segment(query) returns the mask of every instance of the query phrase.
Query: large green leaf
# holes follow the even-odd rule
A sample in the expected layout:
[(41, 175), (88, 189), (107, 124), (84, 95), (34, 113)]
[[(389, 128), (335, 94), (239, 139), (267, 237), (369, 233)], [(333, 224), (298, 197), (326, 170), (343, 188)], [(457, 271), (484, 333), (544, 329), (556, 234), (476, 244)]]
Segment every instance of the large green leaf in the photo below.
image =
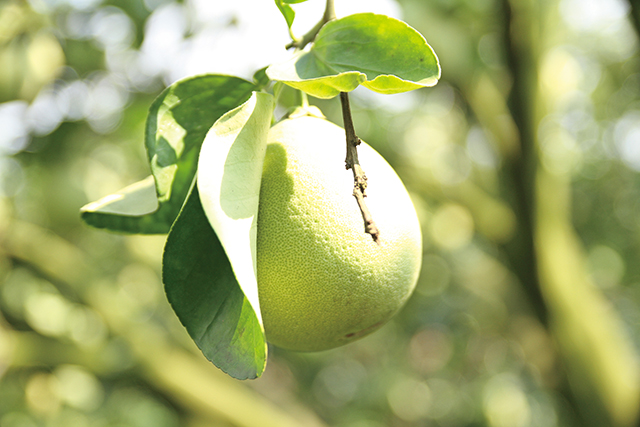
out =
[(217, 119), (226, 112), (245, 102), (257, 88), (255, 84), (236, 77), (219, 75), (202, 75), (181, 80), (168, 87), (151, 105), (146, 125), (146, 146), (157, 193), (157, 202), (152, 209), (150, 183), (148, 179), (85, 206), (81, 209), (82, 217), (88, 224), (98, 228), (106, 228), (113, 231), (144, 234), (167, 233), (183, 204), (196, 171), (198, 154), (206, 133)]
[(258, 317), (240, 288), (225, 252), (203, 211), (196, 184), (188, 198), (169, 234), (163, 255), (163, 280), (168, 299), (176, 314), (206, 358), (228, 374), (239, 379), (249, 379), (259, 377), (264, 370), (266, 364), (267, 348), (264, 333)]
[(383, 94), (392, 94), (435, 85), (440, 77), (440, 68), (437, 57), (422, 35), (405, 23), (384, 15), (360, 13), (327, 23), (319, 32), (310, 50), (298, 52), (286, 62), (272, 65), (266, 71), (270, 79), (283, 82), (318, 98), (331, 98), (342, 92), (349, 92), (361, 84), (370, 89)]
[(273, 95), (255, 92), (253, 96), (241, 106), (223, 115), (212, 127), (206, 137), (201, 149), (198, 167), (197, 182), (202, 205), (211, 225), (225, 250), (239, 284), (260, 319), (256, 263), (257, 216), (263, 164), (274, 105)]

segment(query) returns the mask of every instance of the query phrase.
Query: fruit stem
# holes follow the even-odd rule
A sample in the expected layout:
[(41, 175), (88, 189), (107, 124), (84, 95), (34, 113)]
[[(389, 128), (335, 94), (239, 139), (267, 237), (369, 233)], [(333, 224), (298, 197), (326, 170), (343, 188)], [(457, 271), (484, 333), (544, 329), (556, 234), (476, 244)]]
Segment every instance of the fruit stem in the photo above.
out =
[(309, 103), (307, 94), (304, 91), (300, 90), (299, 91), (300, 105), (305, 108), (309, 107)]
[[(335, 11), (334, 0), (327, 0), (324, 14), (321, 20), (308, 32), (300, 39), (296, 39), (292, 37), (293, 41), (287, 45), (286, 44), (286, 49), (295, 48), (298, 50), (302, 50), (306, 45), (314, 41), (321, 28), (327, 23), (332, 20), (336, 19), (336, 15)], [(292, 35), (291, 31), (289, 35)]]
[(353, 195), (356, 199), (364, 221), (365, 232), (371, 235), (374, 241), (379, 244), (380, 231), (378, 229), (364, 200), (366, 196), (367, 178), (359, 162), (357, 151), (357, 147), (361, 142), (360, 138), (356, 135), (351, 113), (348, 95), (346, 92), (340, 92), (340, 98), (342, 107), (343, 119), (346, 137), (346, 151), (345, 166), (347, 170), (352, 169), (354, 178), (354, 186)]

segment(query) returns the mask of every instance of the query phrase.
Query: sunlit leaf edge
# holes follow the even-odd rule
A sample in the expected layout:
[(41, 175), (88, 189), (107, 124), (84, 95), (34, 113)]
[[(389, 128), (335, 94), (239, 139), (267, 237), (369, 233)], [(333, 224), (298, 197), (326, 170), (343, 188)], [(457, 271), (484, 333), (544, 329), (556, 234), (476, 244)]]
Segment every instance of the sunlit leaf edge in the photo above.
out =
[[(441, 69), (438, 57), (423, 35), (405, 22), (387, 16), (370, 13), (362, 13), (347, 16), (341, 19), (370, 16), (392, 20), (397, 24), (401, 24), (415, 36), (420, 36), (428, 52), (433, 58), (436, 71), (434, 75), (414, 81), (404, 79), (394, 74), (379, 74), (373, 79), (368, 80), (366, 74), (361, 70), (341, 71), (333, 70), (336, 74), (307, 78), (284, 78), (278, 75), (282, 68), (289, 66), (294, 67), (298, 60), (305, 56), (310, 55), (317, 58), (313, 45), (310, 50), (298, 52), (284, 63), (273, 64), (267, 68), (266, 73), (271, 80), (282, 82), (293, 88), (301, 90), (310, 95), (324, 99), (334, 98), (341, 92), (347, 92), (352, 91), (360, 84), (375, 92), (383, 94), (395, 94), (436, 85), (441, 76)], [(338, 77), (354, 74), (358, 74), (358, 85), (349, 85), (336, 91), (336, 85), (327, 83)], [(315, 42), (322, 41), (322, 36), (333, 26), (342, 20), (336, 20), (328, 23), (321, 29)], [(322, 62), (325, 67), (330, 68), (329, 64)]]
[[(187, 100), (191, 98), (204, 98), (209, 91), (214, 93), (223, 88), (229, 87), (229, 79), (239, 84), (247, 85), (247, 87), (232, 105), (222, 111), (217, 115), (212, 114), (207, 117), (208, 124), (198, 126), (203, 138), (193, 147), (185, 147), (180, 155), (181, 158), (192, 152), (196, 161), (200, 146), (208, 130), (218, 118), (228, 111), (245, 102), (254, 90), (259, 90), (255, 84), (237, 76), (222, 74), (201, 74), (184, 78), (173, 83), (162, 91), (151, 104), (145, 125), (145, 133), (144, 142), (148, 160), (150, 164), (152, 174), (155, 178), (158, 198), (161, 203), (172, 196), (171, 191), (173, 184), (173, 179), (169, 188), (162, 188), (162, 178), (154, 166), (154, 157), (157, 153), (156, 148), (159, 116), (172, 112), (174, 108), (185, 105)], [(190, 98), (175, 98), (170, 96), (184, 86), (193, 83), (198, 83), (202, 80), (210, 79), (217, 80), (222, 79), (226, 80), (223, 85), (213, 86), (207, 91), (200, 91)], [(191, 183), (196, 170), (194, 164), (186, 182)], [(181, 196), (183, 202), (186, 198), (189, 185), (184, 185), (184, 192)], [(212, 104), (208, 103), (204, 106), (211, 108)], [(221, 100), (227, 99), (221, 96)]]
[[(143, 180), (130, 185), (116, 192), (89, 203), (80, 208), (81, 219), (89, 226), (114, 232), (130, 234), (164, 234), (168, 233), (174, 218), (166, 214), (166, 210), (158, 202), (156, 195), (154, 178), (149, 176)], [(138, 211), (119, 212), (115, 207), (129, 199)]]
[[(168, 235), (163, 254), (162, 277), (167, 298), (172, 308), (196, 345), (207, 359), (224, 372), (236, 379), (254, 379), (260, 377), (266, 368), (268, 348), (262, 324), (238, 284), (225, 253), (201, 206), (195, 179), (186, 201)], [(203, 307), (212, 315), (213, 319), (207, 323), (204, 333), (196, 327), (189, 317), (197, 313), (198, 307), (189, 302), (184, 311), (174, 289), (184, 292), (188, 290), (180, 280), (173, 281), (174, 272), (189, 268), (189, 264), (196, 264), (205, 273), (200, 276), (216, 280), (219, 286), (227, 285), (228, 293), (215, 312), (213, 306), (207, 305)], [(247, 338), (247, 329), (238, 330), (237, 324), (230, 338), (229, 329), (224, 330), (224, 326), (228, 326), (228, 322), (221, 321), (219, 313), (235, 303), (236, 311), (238, 306), (241, 299), (240, 310), (248, 316), (250, 334), (249, 339), (253, 338), (253, 353), (240, 358), (234, 352), (243, 338)], [(192, 301), (199, 302), (206, 302), (206, 292), (216, 291), (216, 286), (205, 285), (202, 289), (205, 294), (198, 294)], [(197, 283), (198, 275), (191, 270), (186, 276), (190, 284)], [(209, 253), (197, 250), (201, 241), (208, 243)], [(218, 342), (215, 346), (204, 339), (208, 337), (222, 341), (227, 337), (227, 342)], [(196, 228), (196, 232), (186, 234), (182, 227)], [(185, 252), (195, 249), (196, 253), (191, 255)], [(182, 243), (174, 244), (176, 239), (182, 239)], [(208, 258), (203, 262), (199, 262), (202, 256)], [(245, 361), (238, 365), (238, 359)], [(213, 266), (216, 260), (220, 265)], [(174, 288), (174, 281), (178, 283)]]
[[(171, 194), (169, 198), (163, 197), (168, 191), (161, 188), (152, 166), (152, 176), (142, 181), (148, 184), (148, 180), (153, 179), (157, 202), (157, 208), (152, 211), (146, 211), (134, 214), (110, 212), (100, 212), (99, 209), (107, 205), (108, 201), (120, 198), (122, 193), (141, 183), (134, 183), (115, 193), (103, 197), (82, 207), (79, 212), (82, 219), (89, 226), (114, 232), (130, 234), (164, 234), (168, 233), (186, 199), (189, 187), (186, 183), (192, 181), (195, 174), (195, 168), (187, 173), (182, 186), (184, 194)], [(157, 115), (164, 106), (165, 112), (184, 102), (184, 99), (178, 99), (171, 103), (165, 103), (167, 96), (179, 86), (190, 82), (211, 79), (231, 79), (240, 84), (247, 84), (247, 89), (242, 97), (238, 97), (236, 103), (228, 109), (232, 109), (246, 101), (253, 91), (260, 89), (259, 85), (236, 76), (221, 74), (201, 74), (178, 80), (163, 90), (150, 105), (145, 127), (144, 145), (150, 162), (152, 157), (150, 149), (151, 141), (156, 136), (158, 119)], [(191, 157), (195, 157), (193, 164), (195, 164), (202, 140), (197, 147), (190, 147)], [(212, 123), (225, 113), (221, 112), (217, 117), (213, 115), (208, 120)], [(173, 180), (170, 188), (174, 186)], [(202, 138), (204, 140), (205, 132)]]
[(263, 165), (267, 143), (267, 136), (272, 120), (275, 100), (271, 94), (255, 91), (249, 100), (220, 117), (209, 131), (202, 145), (198, 166), (197, 183), (203, 209), (212, 227), (224, 248), (237, 280), (241, 288), (261, 321), (258, 291), (256, 258), (257, 254), (257, 232), (256, 225)]
[(301, 90), (306, 93), (317, 98), (324, 99), (329, 99), (339, 95), (340, 92), (350, 92), (354, 90), (361, 84), (366, 83), (366, 75), (357, 71), (342, 73), (337, 75), (297, 81), (282, 81), (292, 88)]

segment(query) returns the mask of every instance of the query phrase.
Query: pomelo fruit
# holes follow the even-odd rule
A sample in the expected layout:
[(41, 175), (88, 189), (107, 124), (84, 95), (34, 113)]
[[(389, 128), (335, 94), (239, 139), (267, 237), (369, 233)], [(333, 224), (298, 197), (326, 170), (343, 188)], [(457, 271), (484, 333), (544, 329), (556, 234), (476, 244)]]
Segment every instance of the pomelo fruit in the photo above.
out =
[(361, 214), (353, 194), (353, 171), (345, 169), (345, 134), (343, 129), (324, 119), (307, 115), (283, 120), (270, 129), (261, 185), (257, 225), (257, 269), (259, 298), (267, 339), (271, 344), (288, 349), (302, 351), (315, 351), (333, 348), (365, 336), (382, 326), (403, 306), (415, 287), (422, 259), (421, 234), (417, 215), (406, 189), (393, 169), (377, 152), (364, 142), (358, 148), (359, 160), (369, 180), (365, 201), (380, 232), (379, 245), (365, 232)]

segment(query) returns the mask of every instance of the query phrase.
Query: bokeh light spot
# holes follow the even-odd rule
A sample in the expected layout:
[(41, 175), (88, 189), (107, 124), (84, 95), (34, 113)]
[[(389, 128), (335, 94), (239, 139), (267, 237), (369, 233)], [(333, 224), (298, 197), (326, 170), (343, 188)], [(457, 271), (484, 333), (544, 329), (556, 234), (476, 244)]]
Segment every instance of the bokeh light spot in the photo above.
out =
[(387, 394), (387, 398), (389, 405), (396, 416), (405, 421), (410, 422), (414, 422), (426, 417), (429, 412), (430, 403), (432, 398), (431, 391), (426, 383), (409, 377), (399, 377), (396, 381), (390, 388)]
[(491, 427), (524, 427), (528, 426), (531, 420), (531, 408), (528, 402), (527, 397), (523, 390), (518, 378), (514, 374), (504, 373), (495, 376), (488, 381), (484, 388), (484, 397), (483, 404), (484, 412), (488, 422)]
[(60, 295), (46, 292), (35, 292), (27, 297), (25, 304), (25, 319), (33, 329), (45, 335), (57, 336), (62, 334), (66, 331), (67, 316), (71, 308), (69, 302)]
[(424, 329), (414, 334), (410, 341), (409, 348), (409, 352), (411, 363), (417, 371), (426, 374), (434, 373), (442, 369), (449, 361), (453, 353), (453, 346), (452, 339), (449, 333), (437, 327)]
[(589, 269), (591, 277), (595, 284), (601, 288), (605, 289), (609, 289), (619, 284), (625, 272), (625, 264), (623, 259), (619, 253), (611, 247), (603, 245), (597, 245), (590, 249), (588, 255)]
[(79, 366), (71, 365), (61, 365), (56, 370), (54, 374), (57, 380), (56, 385), (56, 392), (61, 400), (72, 407), (86, 411), (91, 411), (96, 409), (102, 404), (104, 392), (100, 382), (92, 373)]
[(441, 247), (448, 250), (453, 250), (458, 249), (470, 243), (474, 233), (474, 222), (470, 212), (466, 207), (457, 204), (449, 203), (441, 206), (433, 215), (431, 226), (431, 234), (435, 243)]
[(422, 295), (431, 296), (439, 295), (448, 287), (451, 280), (451, 270), (447, 262), (442, 257), (432, 254), (423, 256), (422, 267), (422, 272), (419, 279), (416, 291)]

